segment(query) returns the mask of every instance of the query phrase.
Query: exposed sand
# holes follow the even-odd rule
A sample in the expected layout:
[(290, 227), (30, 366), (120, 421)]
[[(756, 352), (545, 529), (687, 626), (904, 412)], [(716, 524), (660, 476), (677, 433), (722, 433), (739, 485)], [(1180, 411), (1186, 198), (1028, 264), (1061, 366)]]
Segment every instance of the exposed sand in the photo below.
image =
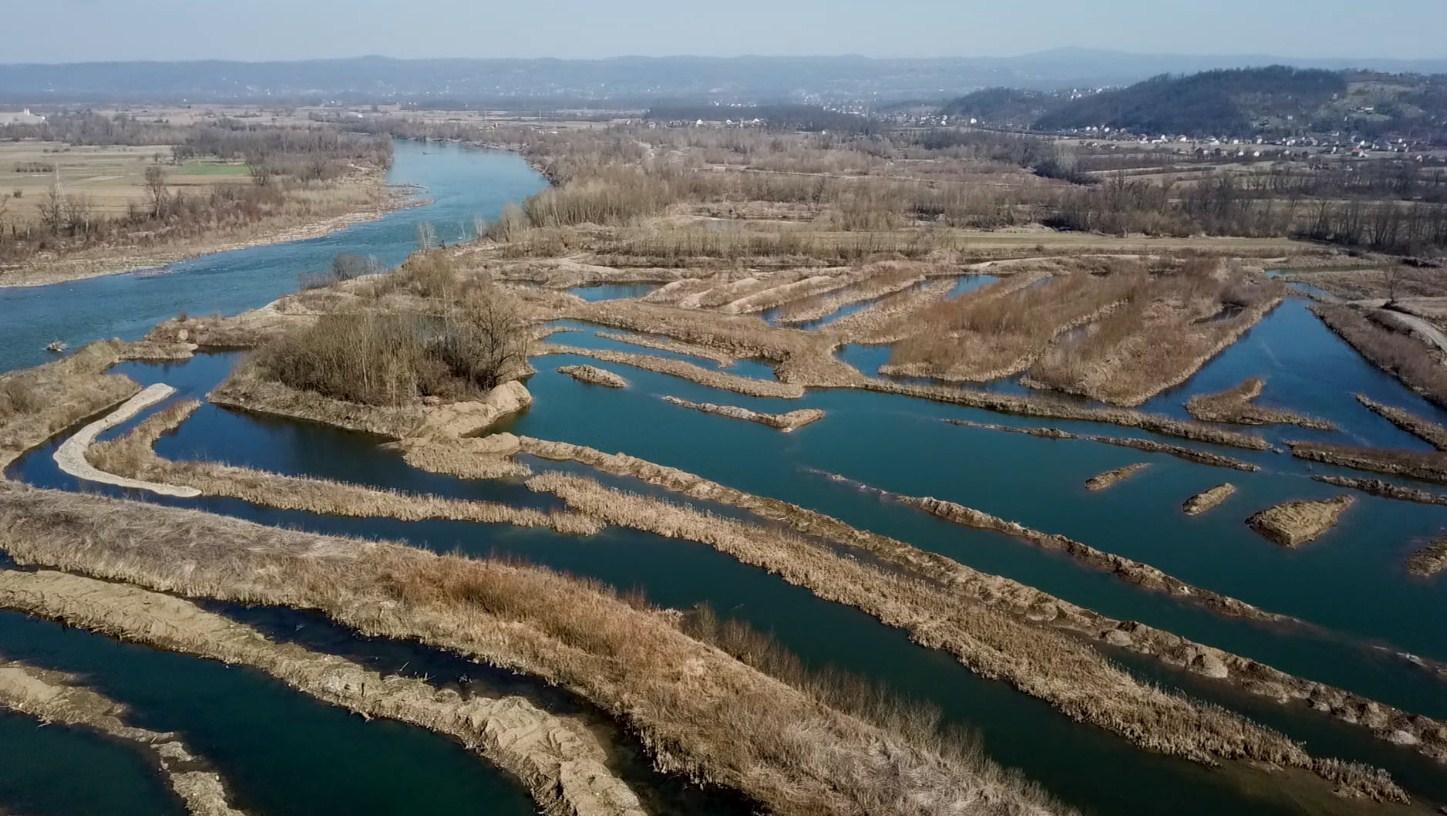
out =
[(168, 398), (175, 393), (175, 389), (167, 384), (157, 383), (142, 390), (103, 418), (87, 425), (68, 439), (55, 452), (53, 457), (61, 471), (83, 480), (150, 492), (160, 495), (183, 498), (193, 498), (202, 494), (194, 488), (125, 477), (103, 471), (91, 464), (85, 456), (99, 434), (125, 422), (150, 407)]

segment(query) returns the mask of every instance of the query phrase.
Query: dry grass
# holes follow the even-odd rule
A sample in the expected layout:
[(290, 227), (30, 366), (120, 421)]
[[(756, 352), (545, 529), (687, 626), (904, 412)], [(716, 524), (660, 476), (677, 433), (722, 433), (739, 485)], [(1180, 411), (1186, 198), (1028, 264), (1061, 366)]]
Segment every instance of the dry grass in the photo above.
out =
[(114, 340), (91, 344), (67, 357), (41, 366), (0, 376), (0, 472), (26, 451), (40, 444), (71, 425), (120, 403), (139, 391), (140, 387), (127, 377), (104, 372), (123, 357), (125, 345)]
[(1440, 453), (1358, 447), (1312, 442), (1287, 442), (1294, 456), (1304, 460), (1416, 479), (1441, 484), (1447, 484), (1447, 454)]
[(269, 640), (255, 629), (199, 607), (190, 601), (126, 585), (42, 570), (34, 572), (0, 571), (0, 605), (145, 645), (252, 668), (271, 676), (300, 692), (369, 718), (378, 717), (409, 723), (449, 736), (518, 776), (527, 785), (542, 812), (554, 816), (640, 816), (644, 811), (637, 796), (608, 769), (608, 748), (577, 718), (552, 715), (520, 697), (499, 698), (439, 689), (422, 680), (396, 675), (381, 675), (347, 659)]
[(786, 432), (790, 432), (824, 418), (825, 412), (818, 409), (801, 409), (781, 414), (768, 414), (736, 406), (694, 402), (665, 394), (662, 399), (671, 404), (705, 413), (762, 424)]
[(1106, 471), (1089, 478), (1085, 483), (1087, 490), (1094, 492), (1106, 490), (1125, 480), (1129, 479), (1149, 467), (1149, 463), (1137, 463)]
[(1398, 427), (1432, 444), (1437, 450), (1447, 452), (1447, 428), (1437, 423), (1401, 408), (1380, 403), (1362, 394), (1357, 394), (1356, 397), (1361, 404), (1391, 422)]
[(1318, 430), (1335, 430), (1335, 426), (1328, 422), (1287, 410), (1262, 407), (1254, 403), (1264, 389), (1265, 380), (1254, 376), (1229, 389), (1216, 393), (1193, 396), (1187, 403), (1187, 411), (1197, 419), (1203, 421), (1252, 425), (1275, 424), (1290, 424)]
[(1356, 500), (1350, 496), (1342, 496), (1329, 500), (1306, 500), (1281, 503), (1254, 514), (1248, 520), (1248, 524), (1263, 536), (1284, 547), (1295, 548), (1314, 541), (1335, 526), (1340, 517)]
[(1396, 500), (1428, 504), (1447, 505), (1447, 495), (1413, 488), (1404, 487), (1378, 479), (1367, 479), (1329, 475), (1315, 475), (1312, 479), (1336, 486), (1354, 489), (1373, 495)]
[(1134, 287), (1121, 306), (1083, 330), (1080, 338), (1060, 339), (1032, 366), (1026, 382), (1119, 405), (1133, 406), (1186, 381), (1210, 359), (1233, 344), (1282, 300), (1281, 283), (1254, 281), (1241, 272), (1221, 271), (1213, 261), (1192, 261), (1179, 271), (1158, 275)]
[(1259, 466), (1219, 454), (1187, 447), (1167, 444), (1153, 440), (1130, 437), (1118, 437), (1090, 434), (1079, 434), (1055, 428), (1026, 426), (1020, 427), (955, 419), (947, 419), (948, 424), (962, 427), (999, 432), (1016, 433), (1050, 439), (1080, 440), (1155, 453), (1162, 453), (1195, 463), (1250, 472), (1259, 471)]
[(538, 355), (564, 354), (588, 357), (603, 361), (628, 365), (645, 370), (666, 374), (707, 386), (750, 396), (797, 399), (804, 394), (803, 387), (782, 382), (756, 379), (705, 368), (683, 361), (643, 354), (543, 343), (533, 352)]
[(1187, 515), (1194, 516), (1203, 514), (1213, 509), (1234, 495), (1237, 489), (1234, 485), (1228, 482), (1215, 486), (1193, 496), (1184, 503), (1183, 510)]
[[(37, 719), (47, 724), (57, 723), (89, 729), (144, 751), (159, 768), (170, 787), (193, 816), (243, 816), (243, 812), (232, 807), (222, 777), (203, 760), (193, 753), (177, 734), (154, 731), (127, 724), (125, 707), (85, 685), (76, 677), (13, 661), (0, 660), (0, 706)], [(11, 571), (0, 571), (0, 583), (28, 580), (29, 576)]]
[(1350, 306), (1318, 303), (1313, 305), (1313, 311), (1332, 329), (1372, 363), (1395, 376), (1412, 389), (1438, 405), (1447, 407), (1447, 371), (1435, 351), (1422, 342), (1383, 327)]
[(102, 470), (135, 479), (194, 488), (207, 495), (228, 497), (263, 506), (322, 514), (368, 518), (389, 518), (407, 521), (439, 519), (530, 527), (546, 527), (566, 534), (589, 535), (602, 529), (595, 521), (570, 513), (552, 513), (482, 501), (455, 500), (433, 496), (390, 491), (325, 480), (287, 476), (211, 462), (163, 460), (153, 452), (154, 441), (183, 422), (201, 403), (185, 400), (156, 413), (123, 437), (93, 446), (87, 454), (91, 462)]
[(1407, 561), (1407, 568), (1411, 574), (1424, 578), (1431, 578), (1447, 570), (1447, 537), (1441, 537), (1425, 545), (1412, 554)]
[[(544, 458), (578, 461), (611, 474), (636, 478), (690, 497), (733, 505), (792, 528), (795, 535), (717, 518), (644, 497), (607, 490), (586, 480), (554, 474), (534, 478), (529, 486), (567, 493), (565, 499), (616, 523), (707, 543), (810, 589), (823, 598), (853, 605), (907, 631), (924, 645), (949, 651), (979, 673), (1008, 680), (1021, 691), (1049, 700), (1069, 716), (1124, 733), (1150, 749), (1190, 757), (1242, 750), (1255, 757), (1275, 740), (1249, 728), (1222, 743), (1215, 725), (1232, 730), (1211, 708), (1201, 723), (1178, 729), (1168, 725), (1174, 705), (1192, 705), (1168, 694), (1165, 702), (1118, 683), (1109, 664), (1075, 650), (1080, 635), (1150, 656), (1171, 665), (1218, 677), (1228, 674), (1245, 690), (1282, 702), (1291, 698), (1329, 700), (1322, 709), (1347, 722), (1364, 724), (1384, 740), (1403, 727), (1424, 740), (1418, 747), (1427, 755), (1447, 759), (1447, 744), (1418, 727), (1413, 716), (1398, 711), (1367, 725), (1358, 716), (1365, 699), (1139, 623), (1116, 621), (1008, 579), (981, 574), (957, 562), (885, 537), (858, 530), (827, 516), (784, 502), (745, 493), (691, 474), (621, 454), (607, 454), (574, 445), (523, 438), (523, 451)], [(1360, 778), (1365, 791), (1376, 789), (1381, 777), (1368, 774)], [(1140, 731), (1125, 723), (1147, 716), (1154, 724)], [(857, 549), (866, 556), (857, 559), (839, 556), (838, 548)], [(1310, 760), (1312, 768), (1322, 774), (1326, 760)]]
[(681, 633), (665, 617), (630, 605), (600, 587), (539, 569), (435, 554), (392, 544), (354, 541), (282, 531), (200, 513), (0, 485), (0, 544), (16, 559), (185, 595), (310, 608), (366, 633), (414, 639), (553, 682), (590, 700), (637, 732), (659, 768), (742, 791), (770, 811), (785, 814), (1043, 814), (1052, 807), (1012, 778), (979, 761), (963, 764), (929, 752), (856, 718), (845, 715)]
[(610, 388), (619, 389), (625, 388), (629, 385), (626, 379), (608, 370), (589, 365), (568, 365), (557, 368), (559, 373), (564, 374), (582, 383), (598, 385)]

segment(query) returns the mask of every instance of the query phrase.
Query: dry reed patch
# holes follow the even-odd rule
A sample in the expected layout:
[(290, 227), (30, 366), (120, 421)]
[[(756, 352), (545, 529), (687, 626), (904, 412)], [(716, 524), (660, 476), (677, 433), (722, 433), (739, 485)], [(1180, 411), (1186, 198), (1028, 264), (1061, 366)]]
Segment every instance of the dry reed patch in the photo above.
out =
[(830, 333), (852, 341), (876, 345), (897, 342), (912, 332), (915, 322), (915, 317), (943, 299), (955, 286), (950, 280), (931, 280), (914, 289), (908, 289), (882, 298), (865, 309), (832, 322), (828, 328)]
[(674, 405), (702, 412), (765, 425), (786, 432), (790, 432), (824, 418), (825, 412), (819, 409), (801, 409), (781, 414), (772, 414), (759, 412), (736, 406), (694, 402), (669, 395), (660, 397), (665, 401)]
[(1126, 406), (1139, 405), (1167, 389), (1183, 383), (1211, 359), (1234, 343), (1282, 301), (1282, 284), (1254, 282), (1243, 273), (1215, 272), (1213, 262), (1190, 263), (1182, 272), (1162, 274), (1135, 287), (1123, 305), (1085, 330), (1079, 341), (1055, 344), (1030, 370), (1028, 383)]
[[(1048, 627), (1098, 640), (1156, 659), (1170, 666), (1220, 677), (1222, 667), (1239, 688), (1278, 703), (1309, 700), (1314, 708), (1348, 723), (1366, 727), (1377, 736), (1397, 743), (1416, 739), (1419, 752), (1447, 763), (1447, 734), (1436, 734), (1436, 723), (1323, 684), (1295, 677), (1256, 661), (1193, 642), (1141, 623), (1117, 621), (1012, 580), (980, 573), (946, 557), (923, 551), (893, 539), (859, 530), (830, 517), (787, 502), (746, 493), (681, 470), (651, 463), (625, 454), (609, 454), (577, 445), (522, 437), (522, 451), (541, 458), (576, 461), (613, 475), (631, 477), (693, 498), (725, 503), (786, 525), (807, 539), (826, 542), (832, 554), (837, 547), (858, 548), (870, 563), (879, 563), (934, 585), (949, 587), (954, 596), (964, 595), (1000, 608), (1036, 626)], [(1363, 708), (1388, 715), (1362, 719)]]
[(435, 554), (394, 544), (349, 540), (292, 532), (191, 511), (0, 484), (0, 546), (20, 562), (76, 571), (191, 596), (310, 608), (365, 633), (420, 641), (546, 680), (586, 698), (637, 732), (658, 768), (741, 791), (772, 812), (784, 814), (1045, 814), (1051, 808), (1017, 779), (984, 762), (942, 758), (867, 723), (839, 712), (681, 633), (666, 615), (636, 607), (596, 585), (535, 568)]
[[(0, 659), (0, 706), (47, 723), (57, 723), (92, 730), (149, 754), (170, 787), (193, 816), (243, 816), (243, 812), (231, 806), (223, 778), (187, 746), (176, 733), (152, 731), (126, 723), (127, 710), (125, 706), (84, 685), (74, 676), (37, 667), (21, 662)], [(25, 575), (12, 571), (0, 571), (0, 584), (25, 579)], [(5, 602), (4, 593), (0, 590), (0, 603)]]
[(120, 360), (126, 346), (117, 340), (93, 343), (62, 359), (29, 369), (0, 375), (0, 473), (27, 451), (81, 420), (119, 404), (140, 390), (140, 386), (125, 376), (105, 373), (108, 368)]
[(665, 351), (706, 359), (721, 365), (731, 365), (738, 360), (736, 356), (702, 346), (661, 337), (618, 332), (598, 332), (598, 337), (650, 349)]
[(1428, 442), (1439, 451), (1447, 451), (1447, 428), (1437, 423), (1401, 408), (1380, 403), (1362, 394), (1357, 394), (1356, 398), (1365, 407), (1381, 416), (1400, 428)]
[(1447, 454), (1440, 453), (1370, 448), (1312, 442), (1287, 442), (1293, 455), (1304, 460), (1404, 477), (1447, 485)]
[(597, 385), (617, 389), (627, 388), (628, 384), (626, 379), (610, 371), (589, 365), (568, 365), (559, 367), (557, 371), (583, 383)]
[(1440, 355), (1425, 343), (1383, 327), (1349, 305), (1316, 303), (1311, 307), (1329, 328), (1344, 339), (1369, 361), (1395, 376), (1410, 388), (1436, 404), (1447, 407), (1447, 367), (1443, 367)]
[(623, 364), (676, 377), (703, 385), (750, 396), (796, 399), (804, 395), (804, 387), (776, 381), (756, 379), (705, 368), (679, 360), (649, 355), (546, 343), (541, 345), (533, 352), (538, 355), (565, 354), (588, 357), (603, 361)]
[(1050, 439), (1087, 441), (1155, 453), (1162, 453), (1199, 464), (1229, 468), (1249, 472), (1258, 471), (1259, 466), (1222, 455), (1181, 446), (1167, 444), (1153, 440), (1088, 434), (1079, 434), (1055, 428), (1037, 427), (1019, 427), (957, 419), (946, 419), (947, 423), (955, 426), (999, 432), (1016, 433)]
[(1237, 489), (1232, 483), (1227, 482), (1210, 488), (1187, 499), (1183, 506), (1183, 511), (1190, 516), (1202, 515), (1218, 506), (1234, 495)]
[[(749, 564), (763, 568), (828, 600), (854, 606), (907, 633), (924, 646), (946, 650), (982, 677), (1004, 680), (1020, 691), (1046, 701), (1071, 718), (1109, 730), (1149, 750), (1209, 763), (1227, 759), (1249, 759), (1274, 765), (1311, 769), (1336, 782), (1325, 770), (1338, 764), (1310, 757), (1294, 742), (1221, 709), (1201, 705), (1186, 697), (1141, 684), (1088, 645), (1060, 631), (1017, 616), (989, 600), (972, 596), (959, 582), (939, 583), (911, 571), (902, 573), (861, 560), (840, 557), (828, 543), (715, 516), (640, 495), (608, 489), (588, 479), (552, 472), (528, 480), (529, 487), (559, 495), (572, 507), (607, 520), (611, 524), (704, 543)], [(1372, 798), (1405, 801), (1405, 794), (1380, 771), (1359, 767), (1341, 789)], [(1226, 675), (1226, 663), (1210, 652), (1196, 653), (1188, 664), (1205, 673)]]
[(1328, 500), (1306, 500), (1281, 503), (1254, 514), (1246, 521), (1250, 526), (1266, 538), (1284, 547), (1295, 548), (1314, 541), (1335, 526), (1341, 516), (1356, 500), (1350, 496), (1341, 496)]
[(509, 459), (519, 448), (516, 437), (504, 431), (481, 437), (469, 437), (446, 440), (419, 440), (411, 439), (385, 445), (385, 449), (400, 451), (406, 464), (419, 469), (464, 478), (477, 479), (521, 478), (532, 474), (530, 468)]
[(1233, 387), (1220, 392), (1198, 395), (1189, 399), (1186, 405), (1188, 412), (1197, 419), (1202, 421), (1252, 425), (1277, 424), (1291, 424), (1306, 428), (1331, 431), (1336, 429), (1332, 423), (1287, 410), (1262, 407), (1255, 402), (1265, 388), (1265, 379), (1254, 376)]
[(1124, 271), (1099, 276), (1081, 271), (1046, 280), (1039, 285), (1008, 279), (953, 300), (940, 302), (919, 315), (912, 334), (895, 345), (889, 363), (880, 372), (900, 376), (921, 376), (950, 381), (980, 382), (1017, 374), (1029, 367), (1056, 336), (1099, 319), (1120, 304), (1143, 282), (1140, 272)]
[(588, 535), (599, 531), (600, 525), (577, 514), (553, 513), (483, 501), (462, 500), (376, 489), (327, 480), (288, 476), (210, 462), (165, 460), (154, 454), (154, 441), (183, 422), (201, 403), (186, 400), (159, 411), (123, 437), (93, 446), (88, 453), (91, 462), (104, 470), (145, 481), (188, 487), (207, 495), (230, 497), (258, 505), (313, 513), (368, 518), (389, 518), (407, 521), (442, 519), (480, 523), (549, 528), (565, 534)]
[(1407, 569), (1411, 574), (1424, 578), (1431, 578), (1447, 570), (1447, 537), (1440, 537), (1416, 550), (1407, 560)]
[(797, 300), (780, 307), (777, 320), (783, 325), (796, 325), (822, 319), (847, 306), (873, 301), (911, 289), (926, 280), (927, 267), (911, 264), (879, 264), (857, 270), (853, 274), (857, 281), (834, 291)]
[(0, 606), (152, 647), (248, 667), (271, 676), (302, 693), (369, 718), (380, 717), (416, 725), (450, 737), (522, 779), (543, 813), (580, 816), (641, 815), (644, 811), (636, 795), (608, 769), (607, 749), (581, 720), (545, 712), (522, 697), (491, 697), (435, 687), (422, 680), (378, 673), (349, 660), (296, 645), (273, 642), (253, 628), (206, 610), (189, 601), (123, 584), (42, 570), (34, 572), (0, 571)]
[(1087, 490), (1094, 492), (1106, 490), (1121, 482), (1130, 478), (1149, 467), (1149, 463), (1137, 463), (1106, 471), (1089, 478), (1085, 483)]
[(1427, 504), (1447, 505), (1447, 495), (1401, 486), (1378, 479), (1368, 479), (1330, 475), (1314, 475), (1313, 479), (1327, 484), (1354, 489), (1384, 498)]

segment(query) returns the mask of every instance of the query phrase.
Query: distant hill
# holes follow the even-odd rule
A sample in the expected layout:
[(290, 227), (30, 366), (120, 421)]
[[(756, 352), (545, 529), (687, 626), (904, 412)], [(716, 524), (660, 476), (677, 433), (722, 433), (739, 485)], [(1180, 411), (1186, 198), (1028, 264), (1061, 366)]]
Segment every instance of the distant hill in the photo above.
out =
[(949, 102), (940, 108), (939, 113), (958, 119), (975, 119), (985, 125), (1023, 128), (1031, 125), (1048, 111), (1057, 106), (1060, 100), (1056, 95), (1038, 91), (1000, 87), (977, 91)]
[(533, 59), (435, 59), (405, 60), (377, 57), (279, 62), (132, 62), (0, 65), (0, 103), (16, 105), (56, 102), (407, 102), (425, 105), (497, 103), (514, 106), (566, 102), (647, 107), (659, 100), (754, 103), (864, 103), (882, 105), (903, 100), (939, 99), (983, 88), (1006, 87), (1043, 91), (1095, 89), (1138, 82), (1152, 76), (1281, 63), (1298, 67), (1428, 73), (1447, 71), (1447, 60), (1421, 61), (1373, 60), (1285, 60), (1262, 56), (1147, 55), (1077, 49), (1060, 49), (1012, 57), (879, 59), (856, 56), (790, 57), (625, 57), (585, 60)]
[(1036, 119), (1037, 129), (1060, 130), (1099, 126), (1142, 133), (1207, 133), (1237, 135), (1286, 126), (1289, 122), (1308, 122), (1329, 103), (1345, 94), (1349, 86), (1343, 74), (1328, 71), (1275, 66), (1265, 68), (1209, 71), (1183, 77), (1161, 76), (1122, 89), (1103, 92), (1063, 103)]
[(939, 109), (942, 114), (977, 117), (984, 124), (1052, 131), (1075, 131), (1098, 127), (1149, 135), (1240, 136), (1343, 132), (1374, 138), (1387, 135), (1447, 143), (1447, 76), (1272, 67), (1206, 71), (1189, 75), (1161, 75), (1123, 88), (1072, 94), (996, 89), (976, 92), (948, 102)]

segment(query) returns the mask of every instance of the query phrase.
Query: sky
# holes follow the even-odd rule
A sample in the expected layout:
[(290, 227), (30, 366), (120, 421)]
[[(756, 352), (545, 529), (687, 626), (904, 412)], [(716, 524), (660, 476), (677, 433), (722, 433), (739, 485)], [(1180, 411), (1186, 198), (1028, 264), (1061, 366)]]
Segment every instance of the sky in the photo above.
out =
[(1008, 56), (1061, 47), (1097, 48), (1153, 54), (1259, 54), (1297, 58), (1324, 57), (1447, 58), (1447, 0), (1025, 0), (712, 0), (702, 3), (685, 0), (179, 0), (0, 0), (7, 36), (0, 38), (0, 63), (154, 59), (286, 60), (379, 54), (396, 57), (600, 57), (626, 55), (811, 55), (856, 54), (885, 57)]

